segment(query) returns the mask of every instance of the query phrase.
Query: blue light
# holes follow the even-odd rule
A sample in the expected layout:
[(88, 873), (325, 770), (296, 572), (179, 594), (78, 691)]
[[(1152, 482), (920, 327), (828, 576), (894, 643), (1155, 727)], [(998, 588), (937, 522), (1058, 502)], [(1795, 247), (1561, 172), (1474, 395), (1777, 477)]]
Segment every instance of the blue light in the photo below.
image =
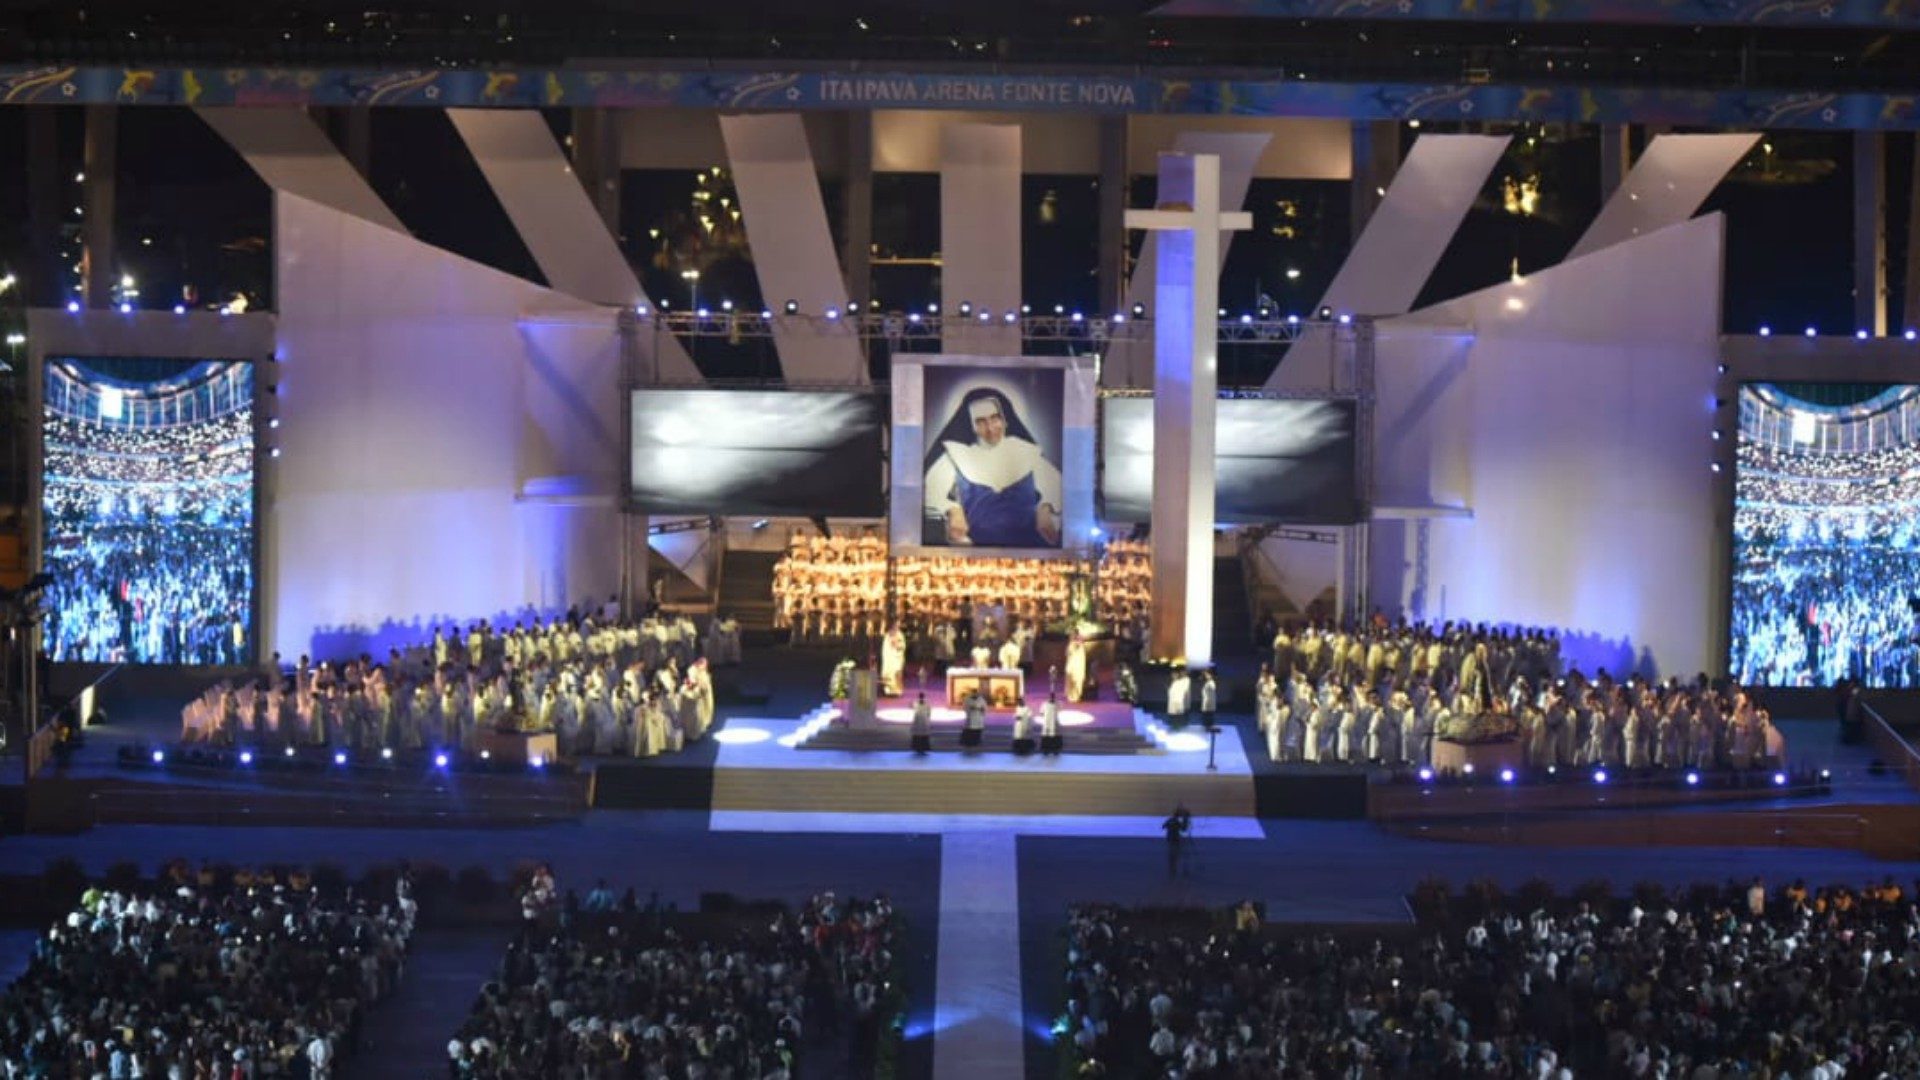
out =
[(165, 760), (165, 754), (164, 750), (158, 749), (152, 750), (151, 758), (154, 764), (163, 764)]
[(908, 322), (915, 324), (918, 324), (921, 320), (921, 315), (916, 312), (914, 313), (910, 313), (907, 317)]
[(1474, 774), (1475, 770), (1475, 766), (1470, 762), (1468, 762), (1463, 765), (1462, 770), (1464, 774), (1470, 776)]
[(1783, 772), (1776, 772), (1773, 777), (1775, 786), (1785, 786), (1788, 780), (1787, 775)]
[(1759, 336), (1764, 337), (1769, 337), (1771, 334), (1771, 330), (1770, 326), (1764, 324), (1759, 327), (1758, 332)]
[(1423, 783), (1432, 781), (1434, 774), (1431, 768), (1423, 767), (1418, 772), (1418, 778)]
[(243, 765), (251, 765), (254, 760), (254, 756), (251, 750), (243, 750), (239, 756), (239, 762)]
[(283, 756), (287, 758), (293, 758), (296, 752), (293, 747), (289, 746), (283, 750)]
[(545, 758), (541, 755), (535, 754), (530, 757), (529, 764), (532, 769), (539, 770), (544, 768), (546, 763)]
[(1093, 538), (1097, 539), (1103, 536), (1103, 530), (1098, 526), (1093, 526), (1090, 530), (1090, 534)]
[(709, 308), (701, 307), (696, 312), (697, 317), (704, 319), (708, 318), (710, 314)]
[(81, 307), (78, 301), (69, 301), (66, 308), (69, 313), (77, 313), (80, 311)]
[(380, 757), (385, 761), (391, 761), (393, 756), (393, 752), (391, 748), (382, 748)]
[(1809, 324), (1804, 331), (1804, 335), (1809, 338), (1817, 337), (1817, 331), (1815, 327)]
[(1286, 321), (1290, 325), (1298, 325), (1300, 322), (1300, 317), (1296, 314), (1289, 314)]
[(448, 767), (449, 763), (449, 756), (444, 752), (440, 752), (435, 755), (434, 760), (434, 765), (438, 768), (444, 769)]
[(1351, 314), (1347, 313), (1341, 313), (1338, 318), (1338, 321), (1343, 325), (1351, 324), (1352, 320)]
[(1920, 332), (1913, 329), (1907, 329), (1903, 335), (1904, 339), (1908, 341), (1915, 341), (1917, 337), (1920, 337)]
[(1083, 321), (1084, 316), (1080, 311), (1074, 311), (1071, 316), (1071, 321), (1075, 323), (1079, 323)]
[(1870, 336), (1868, 331), (1864, 329), (1858, 329), (1855, 336), (1857, 340), (1867, 340)]
[(173, 313), (176, 315), (184, 315), (187, 310), (184, 304), (176, 304), (173, 309)]
[(1515, 772), (1510, 768), (1501, 769), (1500, 776), (1501, 782), (1510, 784), (1514, 782), (1515, 778)]
[(647, 317), (649, 310), (648, 305), (644, 304), (640, 304), (636, 306), (635, 311), (637, 316), (643, 318)]
[(1253, 316), (1250, 314), (1243, 314), (1240, 317), (1239, 322), (1244, 325), (1251, 324), (1253, 321)]
[(347, 764), (348, 756), (344, 751), (336, 751), (333, 756), (333, 760), (336, 765), (343, 766)]
[(1700, 774), (1696, 771), (1689, 771), (1686, 775), (1686, 781), (1689, 786), (1697, 786), (1700, 781)]
[(1593, 779), (1596, 784), (1605, 784), (1608, 778), (1605, 769), (1596, 769), (1593, 774)]
[(837, 320), (839, 317), (839, 309), (835, 307), (829, 307), (825, 313), (826, 318), (830, 320)]

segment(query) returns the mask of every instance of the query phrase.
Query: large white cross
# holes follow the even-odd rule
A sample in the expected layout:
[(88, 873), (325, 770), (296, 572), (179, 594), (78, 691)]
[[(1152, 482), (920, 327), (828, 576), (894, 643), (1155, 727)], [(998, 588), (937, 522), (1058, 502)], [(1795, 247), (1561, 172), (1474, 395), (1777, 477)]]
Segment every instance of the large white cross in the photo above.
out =
[(1183, 659), (1191, 668), (1210, 665), (1212, 649), (1219, 254), (1222, 232), (1250, 230), (1250, 213), (1220, 211), (1219, 158), (1215, 155), (1159, 154), (1158, 208), (1125, 213), (1126, 226), (1156, 232), (1154, 415), (1154, 484), (1150, 518), (1153, 579), (1148, 653), (1151, 660)]

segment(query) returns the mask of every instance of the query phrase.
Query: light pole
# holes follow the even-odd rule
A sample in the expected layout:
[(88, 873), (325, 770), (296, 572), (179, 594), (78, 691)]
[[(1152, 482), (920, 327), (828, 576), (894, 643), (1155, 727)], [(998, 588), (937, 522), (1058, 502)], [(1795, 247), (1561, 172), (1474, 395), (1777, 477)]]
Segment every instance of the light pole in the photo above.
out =
[[(699, 320), (698, 286), (700, 277), (700, 270), (691, 268), (681, 271), (681, 277), (689, 284), (690, 298), (689, 311)], [(696, 321), (689, 349), (689, 358), (697, 360), (697, 348), (701, 329), (698, 321)]]

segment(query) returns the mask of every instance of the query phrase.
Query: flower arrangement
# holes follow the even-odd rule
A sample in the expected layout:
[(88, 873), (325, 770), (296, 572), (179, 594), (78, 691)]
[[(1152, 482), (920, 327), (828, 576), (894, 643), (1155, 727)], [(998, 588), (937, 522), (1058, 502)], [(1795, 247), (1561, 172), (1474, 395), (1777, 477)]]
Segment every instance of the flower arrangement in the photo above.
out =
[(833, 670), (830, 679), (829, 694), (832, 701), (843, 701), (850, 697), (852, 676), (856, 666), (854, 660), (847, 658), (840, 661)]

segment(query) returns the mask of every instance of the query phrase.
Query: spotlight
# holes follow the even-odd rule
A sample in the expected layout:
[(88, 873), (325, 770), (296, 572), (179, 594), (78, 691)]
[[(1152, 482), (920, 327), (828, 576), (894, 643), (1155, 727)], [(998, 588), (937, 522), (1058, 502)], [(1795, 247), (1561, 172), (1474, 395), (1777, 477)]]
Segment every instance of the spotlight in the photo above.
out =
[(1727, 373), (1728, 367), (1725, 363), (1717, 364), (1717, 373), (1723, 375)]
[(1696, 771), (1689, 771), (1686, 775), (1686, 783), (1690, 786), (1697, 786), (1700, 781), (1700, 774)]
[(1857, 340), (1867, 340), (1870, 336), (1868, 331), (1864, 329), (1860, 329), (1856, 331), (1855, 336)]
[(1433, 778), (1434, 774), (1431, 768), (1422, 766), (1417, 773), (1418, 777), (1421, 782), (1431, 782)]
[(1338, 319), (1339, 323), (1343, 325), (1349, 325), (1352, 321), (1352, 315), (1349, 313), (1341, 313)]
[(293, 747), (289, 746), (283, 749), (283, 756), (287, 758), (293, 758), (296, 752)]
[(449, 756), (444, 752), (440, 752), (435, 755), (434, 760), (434, 765), (438, 768), (444, 769), (448, 767), (449, 763)]
[(343, 766), (347, 764), (348, 756), (345, 751), (336, 751), (333, 756), (334, 763), (339, 766)]
[(1722, 434), (1717, 428), (1710, 433), (1711, 440), (1720, 441), (1722, 438)]
[(70, 313), (77, 313), (80, 311), (81, 307), (78, 301), (69, 301), (65, 309)]
[(1301, 322), (1300, 317), (1296, 314), (1289, 314), (1286, 319), (1287, 323), (1291, 326), (1296, 326)]
[(391, 748), (382, 748), (380, 756), (385, 761), (391, 761), (393, 757), (393, 752)]
[(1771, 334), (1770, 326), (1766, 325), (1759, 326), (1758, 333), (1760, 337), (1769, 337)]
[(1557, 775), (1557, 765), (1548, 765), (1547, 769), (1548, 775)]
[(1250, 325), (1253, 321), (1253, 317), (1251, 314), (1243, 313), (1239, 318), (1239, 322), (1243, 325)]
[(1722, 471), (1722, 466), (1718, 461), (1710, 463), (1710, 471), (1717, 474)]
[(1333, 309), (1329, 306), (1321, 306), (1315, 316), (1322, 321), (1327, 321), (1331, 319), (1333, 314)]
[(1228, 311), (1224, 306), (1217, 309), (1217, 317), (1224, 318), (1228, 316)]
[(790, 316), (799, 313), (799, 305), (797, 301), (790, 299), (785, 302), (783, 307), (784, 313)]
[(908, 323), (917, 324), (921, 322), (921, 316), (919, 312), (915, 312), (908, 314), (907, 319)]
[(705, 319), (709, 317), (710, 313), (709, 309), (705, 307), (700, 307), (696, 312), (697, 317), (701, 319)]
[(838, 307), (828, 307), (825, 312), (825, 317), (829, 320), (837, 320), (840, 313)]
[(1065, 307), (1061, 304), (1056, 304), (1053, 308), (1053, 314), (1056, 316), (1060, 316), (1065, 314)]
[(1133, 318), (1138, 319), (1144, 318), (1146, 314), (1146, 306), (1142, 303), (1134, 303), (1131, 308), (1131, 313)]
[(958, 314), (963, 317), (968, 317), (972, 315), (973, 310), (973, 306), (970, 301), (962, 301), (958, 307)]
[(1809, 324), (1804, 331), (1804, 335), (1809, 338), (1817, 337), (1817, 331), (1815, 327)]
[(239, 762), (243, 765), (251, 765), (254, 760), (254, 753), (250, 750), (243, 750), (239, 755)]
[(1596, 769), (1592, 775), (1593, 779), (1596, 784), (1605, 784), (1607, 781), (1607, 772), (1603, 769)]
[(879, 312), (882, 308), (882, 304), (880, 300), (876, 298), (869, 300), (869, 309), (874, 312)]
[(978, 313), (978, 318), (980, 322), (985, 323), (990, 321), (991, 317), (991, 311), (983, 310)]
[(729, 299), (723, 299), (721, 306), (722, 312), (732, 312), (734, 309), (734, 303)]
[(1820, 778), (1824, 781), (1830, 780), (1832, 776), (1831, 771), (1828, 769), (1823, 768), (1820, 772)]
[(1474, 774), (1475, 770), (1475, 766), (1470, 762), (1468, 762), (1463, 765), (1462, 770), (1464, 774), (1470, 776)]
[(185, 315), (187, 308), (182, 304), (176, 304), (173, 308), (173, 313), (176, 315)]
[(281, 449), (278, 447), (272, 447), (269, 452), (269, 456), (274, 459), (278, 459), (281, 455)]
[(1126, 323), (1127, 316), (1123, 313), (1116, 312), (1111, 321), (1116, 325)]
[(649, 306), (643, 303), (636, 305), (635, 312), (638, 317), (645, 318), (649, 315)]
[(939, 306), (933, 303), (929, 303), (926, 309), (928, 314), (939, 314)]
[(490, 750), (483, 749), (480, 753), (480, 756), (483, 761), (490, 760), (491, 757)]
[(1016, 312), (1009, 310), (1003, 316), (1004, 322), (1010, 325), (1016, 323), (1018, 316)]
[(165, 754), (164, 750), (156, 749), (151, 752), (151, 759), (154, 764), (163, 764), (165, 760)]
[(1776, 772), (1773, 776), (1773, 781), (1776, 786), (1785, 786), (1788, 780), (1787, 775), (1783, 772)]
[(773, 313), (769, 310), (763, 309), (760, 313), (760, 318), (764, 321), (769, 320), (773, 317)]
[(1510, 784), (1514, 782), (1515, 778), (1515, 772), (1510, 768), (1503, 768), (1500, 773), (1501, 782)]
[(1915, 341), (1917, 337), (1920, 337), (1920, 333), (1913, 329), (1907, 329), (1903, 335), (1904, 339), (1910, 342)]
[(546, 763), (545, 759), (542, 755), (534, 754), (529, 759), (529, 764), (532, 769), (539, 770), (544, 768)]
[(1071, 314), (1071, 321), (1075, 323), (1081, 323), (1084, 319), (1083, 313), (1076, 311)]
[[(1027, 315), (1031, 313), (1031, 308), (1029, 304), (1024, 303), (1020, 305), (1019, 311), (1021, 315)], [(1009, 313), (1009, 322), (1012, 318), (1011, 313)]]

